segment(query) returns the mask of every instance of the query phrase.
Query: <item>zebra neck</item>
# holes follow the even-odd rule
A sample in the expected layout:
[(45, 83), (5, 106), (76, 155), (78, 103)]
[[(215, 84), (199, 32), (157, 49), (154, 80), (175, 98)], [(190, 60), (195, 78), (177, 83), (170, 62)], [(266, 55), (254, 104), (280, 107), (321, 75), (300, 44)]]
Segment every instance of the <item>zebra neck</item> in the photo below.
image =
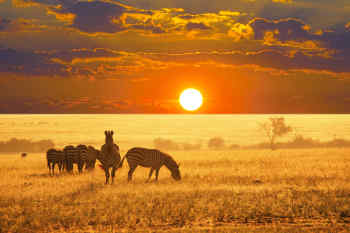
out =
[(169, 170), (172, 172), (175, 170), (174, 166), (170, 165), (172, 164), (168, 162), (170, 161), (165, 160), (164, 163), (164, 164), (168, 169)]

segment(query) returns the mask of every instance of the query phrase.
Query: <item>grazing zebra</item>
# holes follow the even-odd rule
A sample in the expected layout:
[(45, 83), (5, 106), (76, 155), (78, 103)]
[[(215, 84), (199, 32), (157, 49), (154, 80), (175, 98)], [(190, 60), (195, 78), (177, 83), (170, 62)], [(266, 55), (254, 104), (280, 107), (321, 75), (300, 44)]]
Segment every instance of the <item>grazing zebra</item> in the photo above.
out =
[(65, 155), (63, 151), (56, 150), (54, 149), (49, 149), (46, 154), (49, 171), (50, 175), (54, 175), (54, 169), (56, 164), (58, 164), (59, 170), (61, 173), (64, 169)]
[(147, 182), (149, 181), (152, 175), (154, 170), (156, 170), (155, 181), (158, 181), (158, 177), (160, 168), (164, 165), (168, 168), (171, 173), (171, 175), (176, 181), (181, 180), (181, 176), (179, 166), (171, 156), (165, 153), (158, 150), (136, 147), (129, 150), (123, 158), (118, 167), (122, 167), (124, 159), (126, 158), (129, 165), (130, 169), (128, 173), (128, 181), (132, 181), (132, 175), (138, 165), (145, 167), (149, 167), (151, 168)]
[(66, 167), (68, 172), (72, 172), (73, 170), (73, 164), (75, 163), (77, 164), (79, 173), (81, 173), (83, 168), (84, 162), (81, 158), (81, 152), (80, 154), (81, 147), (75, 147), (71, 145), (64, 147), (64, 151), (66, 160)]
[(101, 146), (101, 151), (98, 156), (97, 159), (101, 162), (102, 166), (100, 166), (104, 169), (105, 173), (106, 181), (105, 183), (108, 184), (110, 175), (109, 170), (112, 166), (112, 170), (111, 173), (112, 179), (111, 183), (113, 184), (116, 169), (117, 169), (121, 159), (119, 148), (115, 143), (114, 145), (113, 135), (113, 131), (105, 131), (105, 144)]
[(87, 151), (87, 156), (85, 165), (85, 169), (90, 170), (94, 169), (95, 167), (96, 160), (100, 152), (100, 151), (91, 146), (88, 146)]

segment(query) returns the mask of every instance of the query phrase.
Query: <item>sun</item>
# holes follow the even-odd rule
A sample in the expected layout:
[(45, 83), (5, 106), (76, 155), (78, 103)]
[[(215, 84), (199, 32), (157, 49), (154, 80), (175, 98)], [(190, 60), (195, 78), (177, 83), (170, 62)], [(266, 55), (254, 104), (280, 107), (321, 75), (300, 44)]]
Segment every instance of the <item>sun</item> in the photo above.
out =
[(201, 107), (203, 100), (202, 94), (197, 90), (192, 88), (191, 88), (184, 90), (180, 95), (179, 100), (180, 104), (185, 110), (190, 111), (194, 111)]

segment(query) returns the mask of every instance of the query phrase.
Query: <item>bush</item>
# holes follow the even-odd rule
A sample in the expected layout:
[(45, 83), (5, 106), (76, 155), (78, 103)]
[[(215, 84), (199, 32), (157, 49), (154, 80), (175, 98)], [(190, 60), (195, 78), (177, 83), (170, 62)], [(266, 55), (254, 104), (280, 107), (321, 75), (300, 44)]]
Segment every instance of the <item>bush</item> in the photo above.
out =
[(11, 138), (10, 140), (6, 141), (0, 142), (0, 152), (30, 152), (34, 153), (45, 152), (50, 148), (53, 148), (55, 145), (53, 141), (49, 140), (32, 141), (27, 139), (23, 139)]
[(224, 149), (225, 147), (225, 142), (223, 138), (219, 137), (213, 137), (215, 138), (211, 138), (208, 142), (208, 148), (211, 149), (217, 150), (218, 149)]

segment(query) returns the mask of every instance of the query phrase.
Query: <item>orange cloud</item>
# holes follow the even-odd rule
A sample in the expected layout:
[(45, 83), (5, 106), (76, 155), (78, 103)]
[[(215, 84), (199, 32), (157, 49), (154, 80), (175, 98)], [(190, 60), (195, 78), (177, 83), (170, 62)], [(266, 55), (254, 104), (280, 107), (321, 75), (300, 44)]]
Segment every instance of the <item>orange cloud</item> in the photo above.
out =
[(287, 4), (291, 4), (295, 2), (292, 0), (272, 0), (273, 2), (278, 3)]

